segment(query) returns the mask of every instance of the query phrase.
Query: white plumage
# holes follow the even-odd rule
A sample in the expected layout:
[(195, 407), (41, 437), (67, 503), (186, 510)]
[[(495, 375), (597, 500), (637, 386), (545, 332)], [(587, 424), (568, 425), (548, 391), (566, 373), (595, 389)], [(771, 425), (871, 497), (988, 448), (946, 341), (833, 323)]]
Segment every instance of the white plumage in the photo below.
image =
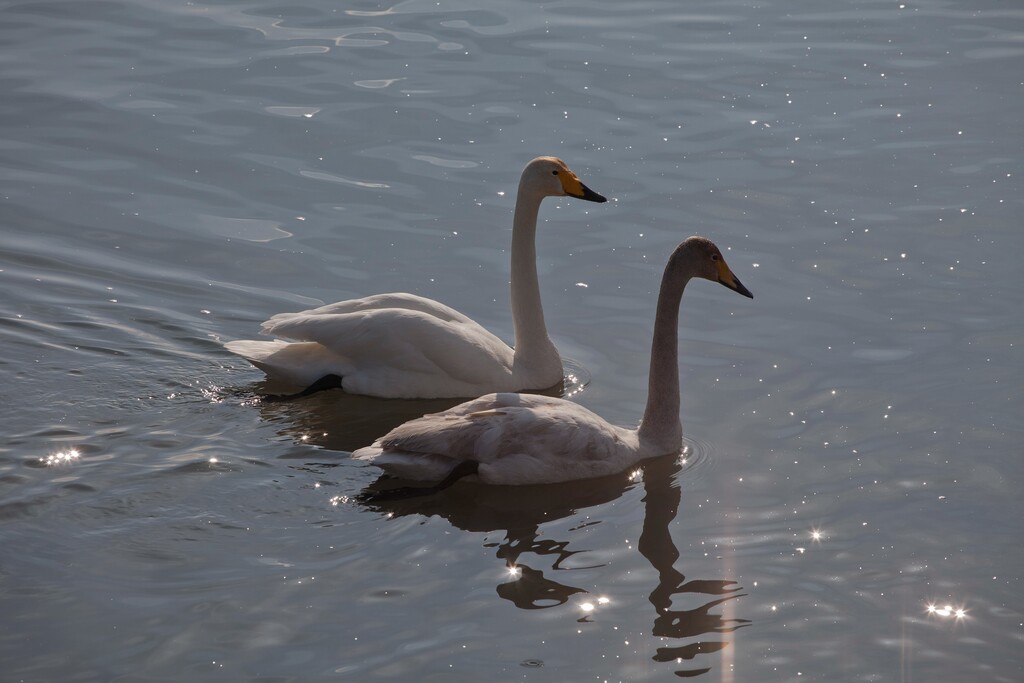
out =
[(726, 264), (718, 248), (706, 238), (692, 237), (677, 246), (666, 267), (659, 295), (652, 346), (648, 401), (641, 424), (636, 430), (614, 426), (587, 409), (571, 401), (546, 396), (509, 393), (490, 394), (443, 411), (412, 420), (392, 430), (369, 447), (354, 451), (354, 458), (366, 460), (401, 478), (431, 482), (443, 481), (462, 463), (473, 463), (478, 480), (492, 484), (528, 484), (551, 483), (597, 477), (623, 471), (643, 459), (680, 451), (682, 431), (679, 419), (678, 338), (678, 309), (685, 284), (693, 277), (707, 278), (752, 298)]
[(341, 377), (343, 390), (352, 393), (392, 398), (434, 398), (476, 396), (486, 392), (547, 389), (563, 380), (560, 356), (546, 333), (536, 268), (535, 234), (540, 202), (546, 196), (568, 196), (604, 203), (605, 198), (586, 187), (561, 160), (551, 157), (537, 157), (523, 169), (513, 218), (511, 298), (515, 341), (515, 350), (462, 313), (433, 300), (407, 293), (383, 294), (331, 304), (310, 310), (276, 315), (262, 325), (261, 333), (280, 338), (273, 341), (238, 340), (225, 344), (227, 349), (249, 360), (272, 379), (306, 387), (328, 374)]

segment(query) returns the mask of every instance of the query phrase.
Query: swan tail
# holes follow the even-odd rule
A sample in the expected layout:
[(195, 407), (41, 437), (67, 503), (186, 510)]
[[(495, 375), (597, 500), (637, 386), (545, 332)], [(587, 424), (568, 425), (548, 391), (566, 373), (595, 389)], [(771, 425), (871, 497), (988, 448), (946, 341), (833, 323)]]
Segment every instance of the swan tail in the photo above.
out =
[(267, 341), (247, 340), (239, 340), (225, 343), (227, 350), (244, 358), (266, 374), (268, 379), (281, 381), (290, 385), (315, 390), (313, 384), (322, 388), (335, 388), (333, 376), (339, 378), (347, 376), (351, 368), (345, 359), (323, 346), (314, 342), (288, 342), (280, 340)]
[(461, 461), (444, 455), (406, 452), (384, 449), (379, 440), (372, 445), (353, 451), (353, 459), (366, 461), (389, 474), (404, 480), (427, 482), (439, 482), (445, 479)]
[(362, 503), (368, 504), (397, 501), (434, 495), (450, 487), (462, 478), (477, 474), (479, 466), (478, 462), (474, 460), (464, 460), (457, 463), (442, 480), (436, 484), (428, 486), (404, 486), (389, 488), (368, 488), (358, 497)]
[(268, 357), (277, 352), (282, 350), (290, 344), (282, 340), (268, 341), (246, 340), (227, 341), (224, 345), (227, 350), (248, 360), (258, 367), (261, 362), (265, 362)]

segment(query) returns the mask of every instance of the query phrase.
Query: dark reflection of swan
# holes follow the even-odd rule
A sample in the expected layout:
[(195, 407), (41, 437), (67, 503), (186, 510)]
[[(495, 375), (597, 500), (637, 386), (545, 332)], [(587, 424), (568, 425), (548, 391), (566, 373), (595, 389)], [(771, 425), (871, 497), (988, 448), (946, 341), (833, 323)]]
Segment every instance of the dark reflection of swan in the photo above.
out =
[[(486, 544), (496, 549), (496, 557), (504, 561), (509, 570), (510, 581), (497, 586), (498, 595), (524, 609), (536, 609), (563, 604), (574, 594), (586, 590), (555, 581), (522, 561), (520, 556), (528, 554), (553, 559), (550, 566), (554, 572), (572, 571), (562, 564), (580, 551), (568, 550), (569, 543), (538, 538), (541, 524), (571, 516), (580, 510), (615, 500), (634, 484), (627, 473), (588, 481), (585, 486), (578, 482), (530, 486), (492, 486), (463, 482), (432, 496), (383, 501), (377, 497), (368, 498), (364, 504), (367, 508), (395, 516), (417, 515), (442, 517), (455, 527), (472, 532), (504, 531), (506, 537), (500, 542)], [(404, 484), (385, 475), (369, 488), (375, 490)]]
[[(365, 497), (364, 507), (394, 516), (415, 515), (440, 516), (457, 528), (473, 532), (505, 531), (503, 541), (487, 544), (510, 569), (510, 580), (497, 586), (498, 595), (523, 609), (541, 609), (565, 604), (574, 594), (587, 592), (523, 563), (522, 556), (528, 554), (550, 559), (551, 573), (572, 571), (562, 563), (585, 550), (569, 550), (569, 542), (538, 538), (542, 524), (577, 514), (580, 510), (613, 501), (637, 484), (634, 472), (580, 482), (532, 486), (491, 486), (462, 482), (431, 496), (393, 500)], [(670, 526), (677, 513), (682, 495), (674, 479), (682, 468), (677, 455), (648, 460), (639, 465), (645, 492), (645, 515), (638, 549), (658, 573), (658, 582), (648, 597), (655, 610), (653, 636), (688, 641), (658, 649), (652, 657), (657, 662), (692, 660), (699, 654), (723, 650), (729, 644), (722, 640), (690, 640), (710, 634), (726, 634), (751, 623), (747, 620), (728, 618), (711, 613), (716, 607), (743, 595), (735, 582), (727, 580), (688, 580), (675, 567), (680, 555), (671, 537)], [(682, 600), (689, 596), (699, 597), (699, 605), (690, 609), (673, 608), (673, 600)], [(677, 670), (675, 675), (688, 678), (708, 672), (711, 667)], [(369, 489), (403, 485), (384, 476)]]
[(441, 411), (458, 403), (460, 399), (422, 399), (418, 400), (386, 399), (349, 394), (341, 391), (322, 392), (298, 399), (286, 401), (266, 401), (259, 398), (274, 393), (274, 386), (267, 382), (259, 382), (248, 393), (259, 409), (261, 418), (266, 422), (279, 425), (279, 433), (301, 442), (320, 446), (331, 450), (350, 451), (370, 444), (381, 435), (398, 425), (427, 413)]
[[(749, 624), (749, 619), (727, 619), (710, 611), (716, 607), (743, 594), (733, 580), (688, 580), (675, 567), (679, 553), (672, 539), (669, 526), (676, 516), (681, 498), (681, 492), (674, 479), (680, 468), (678, 458), (660, 458), (646, 462), (643, 468), (645, 514), (638, 549), (658, 572), (659, 582), (648, 597), (656, 612), (653, 634), (660, 637), (680, 639), (697, 637), (707, 634), (729, 633)], [(654, 656), (655, 661), (692, 660), (697, 654), (715, 652), (723, 649), (729, 644), (723, 640), (693, 642), (683, 645), (659, 648)], [(722, 596), (689, 610), (673, 609), (673, 598), (685, 594)], [(676, 671), (678, 677), (692, 677), (708, 672), (710, 667)]]

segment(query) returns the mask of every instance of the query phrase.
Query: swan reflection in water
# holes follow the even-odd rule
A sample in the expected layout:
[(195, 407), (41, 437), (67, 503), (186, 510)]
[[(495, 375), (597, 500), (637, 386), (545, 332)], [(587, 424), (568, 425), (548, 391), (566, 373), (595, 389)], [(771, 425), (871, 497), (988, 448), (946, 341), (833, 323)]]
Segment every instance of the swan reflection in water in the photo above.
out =
[[(588, 592), (559, 573), (590, 568), (579, 562), (587, 550), (571, 550), (569, 541), (559, 541), (541, 537), (541, 524), (577, 515), (581, 510), (613, 501), (635, 486), (638, 476), (644, 487), (644, 522), (637, 549), (658, 573), (658, 580), (648, 598), (655, 611), (652, 635), (680, 643), (658, 647), (651, 659), (658, 662), (687, 662), (699, 655), (721, 651), (729, 645), (721, 636), (748, 625), (751, 621), (712, 613), (718, 607), (746, 594), (731, 580), (689, 580), (675, 567), (680, 555), (671, 537), (670, 524), (676, 518), (682, 494), (675, 480), (682, 468), (679, 456), (672, 455), (646, 460), (632, 473), (568, 483), (531, 486), (487, 486), (462, 481), (434, 495), (394, 500), (374, 498), (373, 494), (381, 488), (401, 484), (383, 477), (369, 487), (362, 503), (366, 508), (392, 516), (418, 515), (442, 517), (455, 527), (470, 532), (504, 531), (504, 540), (487, 544), (509, 569), (509, 580), (497, 586), (497, 595), (523, 609), (543, 609), (564, 605), (574, 595)], [(711, 670), (712, 666), (675, 670), (677, 677), (695, 677)], [(533, 568), (523, 561), (524, 554), (542, 558), (549, 569)], [(681, 609), (672, 603), (695, 598), (701, 603), (692, 609)], [(570, 530), (579, 530), (598, 521), (585, 521)], [(572, 567), (565, 566), (572, 557)]]
[(279, 434), (300, 443), (319, 446), (328, 450), (349, 452), (372, 443), (377, 437), (404, 422), (430, 412), (445, 410), (458, 403), (462, 399), (423, 399), (415, 400), (374, 398), (337, 391), (317, 393), (298, 400), (279, 401), (266, 400), (276, 386), (268, 382), (261, 382), (240, 391), (258, 407), (262, 421), (276, 426)]

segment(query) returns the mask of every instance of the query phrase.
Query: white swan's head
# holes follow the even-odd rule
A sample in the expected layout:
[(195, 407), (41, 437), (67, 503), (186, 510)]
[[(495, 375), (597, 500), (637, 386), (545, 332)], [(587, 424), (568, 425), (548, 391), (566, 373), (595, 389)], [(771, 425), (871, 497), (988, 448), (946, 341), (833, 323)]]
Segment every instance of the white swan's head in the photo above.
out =
[(535, 158), (527, 164), (522, 173), (520, 185), (522, 189), (528, 189), (543, 196), (568, 196), (595, 202), (602, 203), (608, 201), (605, 197), (594, 191), (581, 182), (577, 176), (562, 160), (555, 157), (544, 156)]
[(705, 237), (693, 236), (682, 242), (673, 253), (669, 261), (668, 270), (682, 277), (698, 277), (716, 282), (749, 298), (753, 298), (753, 294), (746, 288), (732, 272), (717, 245)]

